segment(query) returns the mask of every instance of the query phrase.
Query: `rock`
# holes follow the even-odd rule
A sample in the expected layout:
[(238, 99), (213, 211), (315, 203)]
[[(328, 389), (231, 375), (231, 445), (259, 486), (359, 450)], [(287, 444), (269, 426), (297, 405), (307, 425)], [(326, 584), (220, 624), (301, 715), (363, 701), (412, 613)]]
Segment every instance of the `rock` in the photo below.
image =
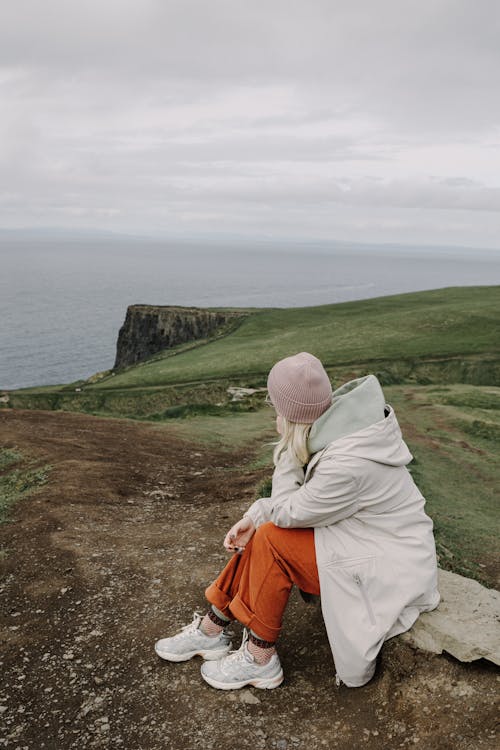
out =
[(260, 699), (249, 690), (241, 690), (239, 697), (240, 702), (248, 704), (260, 704)]
[(231, 386), (227, 388), (227, 392), (232, 396), (232, 401), (240, 401), (247, 396), (252, 395), (257, 392), (263, 391), (267, 391), (267, 388), (248, 388), (235, 386)]
[(441, 595), (441, 601), (436, 609), (429, 612), (421, 613), (412, 627), (400, 636), (407, 644), (432, 653), (441, 653), (445, 651), (461, 661), (468, 662), (484, 658), (500, 666), (500, 630), (497, 625), (500, 615), (500, 592), (485, 587), (476, 581), (438, 568), (438, 589)]
[(77, 718), (81, 718), (85, 716), (90, 712), (95, 710), (102, 704), (104, 700), (104, 696), (95, 696), (95, 695), (87, 698), (85, 702), (81, 706)]
[[(85, 380), (86, 385), (87, 384), (91, 384), (97, 382), (107, 376), (115, 373), (112, 373), (110, 369), (106, 370), (95, 373)], [(75, 390), (79, 391), (82, 389), (80, 388), (75, 388)]]
[(112, 369), (117, 370), (144, 361), (156, 353), (187, 342), (203, 339), (226, 332), (229, 328), (241, 322), (249, 313), (244, 310), (220, 310), (195, 307), (160, 305), (134, 304), (127, 307), (125, 320), (119, 332), (115, 362)]

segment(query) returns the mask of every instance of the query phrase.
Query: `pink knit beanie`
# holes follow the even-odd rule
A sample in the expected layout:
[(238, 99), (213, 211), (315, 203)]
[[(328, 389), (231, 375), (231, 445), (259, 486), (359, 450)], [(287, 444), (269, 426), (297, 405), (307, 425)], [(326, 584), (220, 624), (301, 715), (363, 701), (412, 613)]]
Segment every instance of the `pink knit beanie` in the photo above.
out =
[(278, 414), (293, 422), (312, 423), (324, 412), (329, 408), (332, 402), (332, 387), (328, 376), (319, 359), (310, 353), (301, 352), (295, 355), (287, 357), (277, 362), (272, 368), (268, 375), (267, 386), (270, 398)]

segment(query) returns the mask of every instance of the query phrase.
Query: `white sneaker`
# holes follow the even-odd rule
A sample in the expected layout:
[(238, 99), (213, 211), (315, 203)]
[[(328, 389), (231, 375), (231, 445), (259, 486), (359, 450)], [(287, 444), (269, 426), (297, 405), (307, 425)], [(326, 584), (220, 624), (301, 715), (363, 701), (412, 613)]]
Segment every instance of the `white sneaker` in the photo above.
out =
[(202, 664), (201, 675), (206, 682), (213, 687), (226, 690), (241, 688), (249, 684), (258, 688), (272, 689), (280, 685), (283, 681), (284, 677), (279, 658), (277, 653), (273, 654), (269, 662), (265, 664), (258, 664), (247, 649), (248, 633), (245, 629), (241, 645), (237, 651), (233, 651), (217, 661)]
[(175, 662), (186, 661), (198, 654), (208, 660), (215, 660), (220, 659), (230, 652), (232, 645), (229, 632), (225, 629), (217, 636), (208, 636), (200, 628), (202, 615), (195, 611), (192, 623), (183, 627), (179, 633), (171, 637), (164, 638), (157, 641), (154, 647), (157, 655), (166, 660)]

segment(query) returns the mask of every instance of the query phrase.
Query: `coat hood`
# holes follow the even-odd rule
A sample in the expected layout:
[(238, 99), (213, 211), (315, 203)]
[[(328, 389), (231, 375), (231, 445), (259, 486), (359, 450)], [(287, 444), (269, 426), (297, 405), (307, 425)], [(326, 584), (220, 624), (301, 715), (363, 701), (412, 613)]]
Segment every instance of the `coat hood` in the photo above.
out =
[(375, 375), (369, 375), (349, 381), (332, 392), (332, 405), (312, 424), (308, 439), (308, 448), (312, 454), (329, 447), (337, 453), (357, 456), (393, 466), (407, 465), (413, 457), (404, 441), (393, 408), (387, 404), (380, 384)]

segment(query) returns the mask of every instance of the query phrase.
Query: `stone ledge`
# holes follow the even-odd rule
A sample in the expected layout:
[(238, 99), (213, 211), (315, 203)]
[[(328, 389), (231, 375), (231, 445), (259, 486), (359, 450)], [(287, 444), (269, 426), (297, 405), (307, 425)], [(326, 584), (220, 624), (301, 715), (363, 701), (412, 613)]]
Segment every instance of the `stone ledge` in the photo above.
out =
[(438, 589), (441, 595), (441, 601), (436, 609), (429, 612), (421, 613), (412, 627), (399, 637), (408, 644), (426, 651), (439, 654), (445, 651), (461, 661), (468, 662), (483, 658), (500, 666), (500, 591), (487, 588), (476, 581), (448, 571), (438, 569)]

